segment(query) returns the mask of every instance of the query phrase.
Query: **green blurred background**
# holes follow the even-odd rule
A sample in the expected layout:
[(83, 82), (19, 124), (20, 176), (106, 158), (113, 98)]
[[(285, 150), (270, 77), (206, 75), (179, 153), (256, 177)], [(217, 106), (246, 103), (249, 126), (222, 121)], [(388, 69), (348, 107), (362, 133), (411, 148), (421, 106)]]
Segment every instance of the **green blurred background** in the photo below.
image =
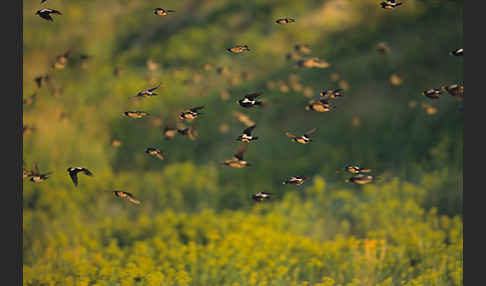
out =
[[(52, 177), (40, 184), (23, 181), (23, 233), (24, 285), (43, 285), (39, 273), (58, 273), (50, 281), (60, 281), (72, 275), (70, 266), (53, 266), (47, 270), (40, 266), (54, 259), (47, 254), (51, 248), (63, 252), (78, 246), (86, 247), (88, 254), (99, 252), (114, 238), (122, 250), (129, 252), (133, 243), (159, 236), (158, 231), (129, 234), (138, 224), (141, 217), (151, 218), (171, 212), (184, 223), (186, 216), (195, 221), (209, 210), (217, 221), (255, 216), (262, 218), (262, 226), (321, 242), (334, 241), (338, 235), (368, 239), (381, 231), (388, 242), (405, 249), (404, 241), (390, 239), (390, 233), (397, 233), (409, 218), (414, 223), (428, 222), (429, 211), (437, 219), (459, 219), (460, 243), (456, 241), (454, 256), (462, 270), (463, 102), (445, 94), (436, 102), (419, 95), (426, 89), (463, 82), (463, 58), (450, 56), (449, 52), (462, 46), (462, 1), (403, 0), (404, 4), (393, 10), (381, 9), (377, 0), (334, 0), (322, 1), (258, 0), (130, 1), (126, 0), (82, 1), (49, 0), (41, 5), (38, 0), (23, 1), (23, 99), (37, 93), (36, 102), (23, 106), (23, 124), (36, 128), (23, 136), (23, 157), (29, 168), (36, 161), (42, 171), (54, 171)], [(236, 111), (246, 114), (258, 125), (252, 133), (260, 138), (250, 144), (244, 158), (254, 165), (243, 169), (226, 168), (219, 163), (230, 158), (239, 145), (233, 141), (246, 126), (232, 115)], [(204, 114), (192, 123), (200, 135), (193, 141), (178, 135), (172, 141), (164, 140), (161, 129), (168, 123), (176, 125), (179, 111), (204, 104)], [(358, 282), (352, 285), (378, 285), (392, 276), (394, 285), (419, 279), (429, 268), (439, 271), (444, 280), (423, 285), (458, 285), (447, 269), (423, 262), (415, 273), (403, 278), (401, 267), (393, 265), (373, 282)], [(330, 113), (305, 112), (305, 104), (321, 90), (344, 87), (345, 97), (335, 100), (337, 108)], [(308, 44), (314, 56), (329, 62), (332, 67), (325, 69), (296, 69), (294, 61), (285, 58), (298, 43)], [(383, 179), (368, 186), (349, 185), (344, 182), (346, 176), (335, 172), (354, 162), (372, 169)], [(38, 90), (33, 78), (49, 71), (56, 58), (69, 49), (71, 53), (66, 68), (49, 73), (56, 93), (44, 85)], [(307, 272), (294, 281), (317, 283), (325, 274), (339, 285), (347, 285), (360, 275), (353, 273), (341, 277), (321, 269), (324, 273)], [(246, 94), (260, 90), (268, 104), (265, 108), (246, 110), (234, 102)], [(228, 277), (223, 281), (213, 280), (186, 269), (192, 279), (188, 285), (229, 285), (239, 279)], [(319, 128), (310, 145), (293, 144), (284, 134), (287, 130), (299, 135), (314, 127)], [(95, 177), (80, 176), (80, 185), (75, 189), (66, 171), (69, 166), (87, 167)], [(111, 196), (109, 190), (126, 190), (142, 201), (141, 206), (132, 206)], [(281, 185), (282, 180), (295, 174), (311, 177), (300, 189)], [(260, 190), (277, 194), (271, 201), (256, 206), (249, 196)], [(128, 98), (162, 82), (157, 96), (138, 101)], [(46, 7), (60, 10), (64, 15), (53, 15), (54, 22), (48, 22), (35, 15), (35, 11)], [(168, 158), (164, 162), (143, 153), (147, 147), (160, 148)], [(127, 110), (148, 111), (153, 117), (134, 119), (121, 116)], [(250, 52), (234, 55), (225, 49), (237, 44), (248, 44)], [(113, 285), (145, 285), (145, 280), (126, 281), (112, 274)], [(126, 231), (122, 234), (106, 233), (101, 225), (108, 218), (113, 219), (109, 227)], [(163, 17), (152, 14), (155, 7), (177, 10), (175, 14)], [(379, 42), (387, 42), (391, 52), (384, 55), (375, 49)], [(274, 20), (284, 17), (296, 18), (295, 24), (277, 25)], [(413, 202), (420, 211), (414, 217), (407, 212), (406, 202)], [(277, 215), (283, 225), (275, 226), (264, 219)], [(288, 281), (271, 280), (265, 285), (291, 285)], [(106, 280), (90, 272), (91, 284)], [(439, 238), (438, 245), (452, 245), (450, 239)], [(425, 243), (438, 238), (425, 235), (419, 239)], [(111, 144), (116, 138), (123, 143), (117, 148)], [(229, 74), (220, 74), (217, 68), (228, 68)], [(89, 240), (98, 241), (99, 245), (90, 249)], [(82, 53), (93, 57), (85, 61), (79, 59)], [(392, 75), (397, 75), (402, 82), (392, 83)], [(378, 213), (364, 219), (372, 210)], [(114, 75), (115, 67), (123, 72)], [(250, 280), (240, 279), (243, 286)]]

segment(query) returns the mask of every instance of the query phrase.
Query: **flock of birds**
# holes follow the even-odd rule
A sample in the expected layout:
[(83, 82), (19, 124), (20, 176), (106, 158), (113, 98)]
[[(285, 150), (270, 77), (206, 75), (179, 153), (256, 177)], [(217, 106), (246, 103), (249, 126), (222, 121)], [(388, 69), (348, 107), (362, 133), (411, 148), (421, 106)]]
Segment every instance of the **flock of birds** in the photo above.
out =
[[(243, 168), (253, 165), (244, 159), (244, 154), (249, 144), (259, 138), (251, 134), (257, 125), (242, 114), (237, 114), (242, 122), (247, 122), (248, 127), (235, 140), (243, 143), (241, 147), (237, 149), (232, 158), (224, 161), (222, 165), (234, 168)], [(343, 88), (325, 90), (321, 92), (319, 99), (311, 99), (305, 107), (306, 111), (327, 112), (335, 108), (331, 101), (344, 96)], [(380, 177), (369, 174), (373, 170), (355, 165), (345, 166), (343, 171), (353, 175), (345, 181), (361, 185), (373, 182)], [(452, 96), (462, 99), (464, 95), (464, 86), (457, 84), (424, 90), (421, 95), (431, 99), (438, 99), (443, 91), (448, 93)], [(165, 138), (169, 140), (178, 134), (188, 137), (193, 140), (197, 137), (197, 132), (193, 127), (183, 128), (176, 128), (166, 125), (163, 131)], [(36, 183), (42, 182), (48, 179), (52, 172), (41, 173), (35, 162), (32, 169), (26, 168), (24, 161), (23, 178)], [(264, 107), (267, 101), (257, 100), (262, 94), (258, 92), (245, 95), (242, 99), (237, 100), (237, 104), (244, 108), (253, 108)], [(297, 66), (308, 68), (326, 68), (331, 65), (325, 61), (314, 57), (297, 60)], [(199, 117), (204, 106), (196, 106), (180, 112), (177, 117), (182, 121), (193, 121)], [(314, 127), (301, 135), (295, 135), (290, 132), (285, 132), (292, 142), (303, 144), (308, 144), (312, 141), (311, 137), (318, 129)], [(82, 167), (69, 167), (67, 171), (74, 185), (78, 186), (78, 174), (83, 174), (87, 176), (93, 176), (92, 172)], [(48, 21), (53, 21), (52, 14), (63, 15), (59, 10), (46, 8), (37, 11), (36, 15)], [(111, 193), (116, 197), (128, 200), (130, 203), (141, 204), (130, 192), (115, 190)], [(58, 56), (52, 67), (54, 69), (62, 69), (67, 63), (70, 53), (69, 49), (65, 54)], [(132, 98), (148, 98), (157, 95), (156, 91), (160, 85), (141, 91)], [(308, 178), (304, 176), (292, 176), (281, 183), (300, 186)], [(124, 116), (137, 119), (149, 116), (149, 112), (134, 110), (123, 112)], [(250, 51), (248, 45), (236, 45), (226, 50), (231, 53), (236, 54)], [(165, 159), (163, 152), (156, 148), (150, 147), (144, 152), (161, 160)], [(252, 199), (258, 202), (271, 198), (273, 193), (259, 192), (252, 195)], [(403, 4), (394, 0), (380, 2), (381, 7), (385, 9), (393, 9)], [(172, 15), (175, 11), (156, 7), (153, 11), (155, 15), (162, 16)], [(35, 78), (38, 88), (45, 82), (49, 85), (49, 74)], [(276, 20), (276, 24), (287, 24), (297, 22), (292, 18), (282, 18)], [(381, 42), (377, 49), (385, 54), (389, 48)], [(454, 56), (463, 56), (463, 48), (449, 52)], [(24, 104), (30, 104), (35, 98), (35, 94), (24, 100)], [(310, 49), (305, 45), (297, 45), (295, 49), (304, 51)], [(82, 60), (88, 59), (88, 55), (81, 55)], [(41, 4), (47, 1), (41, 0)], [(341, 173), (340, 169), (336, 173)]]

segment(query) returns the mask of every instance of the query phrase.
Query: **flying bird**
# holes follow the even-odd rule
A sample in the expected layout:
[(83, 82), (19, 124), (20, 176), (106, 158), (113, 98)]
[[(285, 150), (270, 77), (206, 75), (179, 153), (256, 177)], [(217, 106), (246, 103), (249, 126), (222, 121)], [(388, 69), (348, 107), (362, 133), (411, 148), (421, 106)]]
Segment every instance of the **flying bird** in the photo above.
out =
[(272, 195), (272, 193), (264, 192), (259, 192), (257, 193), (253, 195), (252, 194), (252, 199), (254, 199), (256, 201), (260, 202), (266, 199), (270, 199)]
[(304, 135), (300, 136), (296, 136), (289, 132), (286, 132), (285, 135), (293, 139), (290, 140), (292, 141), (303, 144), (307, 144), (312, 141), (310, 138), (310, 137), (313, 133), (317, 131), (317, 128), (312, 128), (311, 130), (307, 131)]
[[(362, 168), (357, 165), (348, 165), (350, 166), (345, 166), (344, 169), (347, 172), (353, 174), (368, 173), (372, 172), (372, 169), (366, 168)], [(341, 171), (336, 171), (336, 173), (339, 173)]]
[(200, 107), (195, 107), (185, 111), (181, 112), (178, 117), (179, 119), (183, 120), (185, 119), (192, 120), (198, 117), (201, 113), (197, 111), (204, 108), (204, 106), (198, 106)]
[(141, 202), (139, 200), (135, 199), (133, 195), (131, 193), (123, 191), (119, 191), (115, 190), (116, 191), (112, 191), (112, 192), (115, 197), (119, 197), (128, 200), (128, 201), (136, 204), (140, 204)]
[(155, 90), (160, 87), (160, 83), (158, 86), (148, 89), (146, 89), (141, 91), (135, 96), (133, 96), (137, 98), (141, 97), (145, 98), (153, 96), (158, 95), (157, 93), (153, 92)]
[(376, 178), (377, 177), (370, 175), (358, 174), (344, 181), (349, 183), (349, 182), (362, 185), (365, 184), (367, 184), (373, 182)]
[(255, 99), (260, 96), (261, 96), (261, 93), (253, 93), (251, 94), (246, 94), (244, 98), (237, 101), (237, 103), (241, 106), (245, 108), (252, 108), (256, 106), (262, 106), (266, 103), (263, 101), (259, 101)]
[(135, 118), (142, 118), (149, 115), (149, 113), (142, 111), (127, 111), (123, 113), (125, 114), (124, 115), (128, 117)]
[(44, 19), (48, 21), (53, 21), (53, 19), (50, 14), (55, 14), (62, 15), (62, 13), (60, 11), (52, 9), (47, 8), (36, 11), (36, 15), (37, 15)]
[(196, 130), (193, 126), (190, 127), (182, 129), (177, 129), (177, 131), (180, 135), (185, 136), (187, 136), (189, 139), (194, 141), (197, 138), (198, 134)]
[(451, 96), (459, 98), (463, 98), (464, 96), (464, 86), (456, 84), (452, 84), (454, 85), (444, 86), (442, 86), (441, 89), (448, 92)]
[(245, 143), (237, 150), (232, 159), (224, 161), (223, 164), (230, 167), (237, 168), (242, 168), (247, 166), (251, 166), (251, 163), (248, 162), (244, 160), (243, 156), (245, 151), (246, 151), (248, 144), (249, 143)]
[(67, 170), (75, 186), (79, 185), (78, 184), (78, 179), (77, 174), (81, 172), (88, 176), (93, 176), (93, 175), (88, 169), (81, 167), (69, 167)]
[(303, 59), (298, 61), (297, 64), (298, 67), (311, 68), (327, 68), (331, 66), (329, 63), (316, 57), (312, 57), (312, 58)]
[(171, 140), (175, 137), (178, 132), (178, 129), (170, 126), (171, 125), (167, 125), (164, 127), (163, 134), (165, 139), (167, 140)]
[(52, 172), (48, 172), (43, 174), (40, 173), (37, 163), (34, 163), (34, 167), (33, 170), (30, 171), (30, 181), (37, 183), (42, 182), (48, 179), (48, 175), (52, 174)]
[(146, 153), (150, 155), (154, 156), (160, 159), (160, 160), (164, 160), (165, 158), (165, 157), (162, 152), (158, 149), (150, 147), (148, 147), (145, 152)]
[(463, 56), (463, 48), (459, 48), (459, 49), (452, 51), (449, 53), (450, 55), (459, 56)]
[(401, 3), (403, 2), (397, 2), (394, 0), (388, 0), (386, 1), (380, 3), (380, 4), (382, 8), (387, 9), (393, 9), (403, 4)]
[(307, 112), (308, 111), (324, 112), (328, 112), (335, 108), (336, 107), (332, 105), (328, 102), (329, 101), (323, 98), (322, 98), (317, 100), (315, 99), (309, 101), (305, 108)]
[(256, 126), (257, 125), (252, 125), (254, 126), (249, 127), (244, 130), (242, 135), (241, 135), (235, 140), (240, 141), (246, 143), (248, 143), (254, 140), (256, 140), (259, 138), (255, 136), (251, 136), (252, 129), (253, 130)]
[(236, 45), (236, 46), (229, 48), (226, 50), (232, 53), (240, 53), (246, 51), (250, 51), (249, 47), (246, 45)]
[(168, 10), (160, 8), (155, 8), (154, 10), (154, 14), (157, 15), (161, 16), (165, 16), (176, 12), (175, 10)]
[(280, 24), (286, 24), (295, 22), (296, 20), (292, 18), (281, 18), (275, 21), (277, 22), (275, 23)]
[(437, 88), (431, 88), (433, 89), (429, 89), (422, 92), (421, 95), (431, 99), (437, 99), (439, 98), (441, 94), (441, 90)]
[(294, 46), (294, 50), (299, 53), (301, 54), (305, 54), (307, 55), (312, 53), (312, 51), (309, 46), (310, 45), (304, 44), (297, 44)]
[(307, 178), (308, 177), (302, 176), (293, 176), (283, 181), (282, 184), (289, 184), (302, 185)]
[(334, 99), (338, 97), (344, 97), (343, 90), (344, 89), (339, 88), (337, 89), (332, 90), (334, 89), (325, 90), (321, 92), (320, 91), (320, 96), (327, 99)]
[[(64, 69), (67, 64), (71, 51), (69, 48), (64, 54), (57, 56), (55, 61), (53, 65), (51, 66), (55, 69), (59, 70)], [(44, 80), (48, 81), (48, 77)]]

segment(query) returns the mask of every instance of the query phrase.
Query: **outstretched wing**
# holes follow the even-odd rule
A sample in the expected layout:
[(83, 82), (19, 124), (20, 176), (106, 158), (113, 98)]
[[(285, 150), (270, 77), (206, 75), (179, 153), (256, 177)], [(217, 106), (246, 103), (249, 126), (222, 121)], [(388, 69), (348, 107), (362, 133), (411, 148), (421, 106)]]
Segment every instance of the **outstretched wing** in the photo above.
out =
[(251, 134), (252, 130), (257, 126), (255, 125), (252, 126), (247, 128), (242, 132), (245, 134), (249, 136), (251, 136)]
[(197, 111), (204, 108), (204, 106), (200, 106), (192, 108), (191, 107), (190, 111), (194, 112), (198, 112)]
[(248, 144), (249, 143), (246, 143), (244, 144), (238, 149), (234, 155), (234, 157), (240, 160), (243, 160), (243, 156), (247, 148)]
[[(62, 13), (61, 12), (57, 10), (52, 9), (51, 8), (50, 13), (55, 14), (62, 15)], [(68, 52), (64, 55), (67, 56), (69, 54), (70, 50), (68, 50)]]
[(150, 92), (154, 91), (155, 90), (160, 87), (161, 84), (159, 84), (159, 85), (153, 88), (147, 90)]
[(245, 95), (245, 99), (246, 98), (250, 100), (253, 100), (260, 96), (261, 95), (263, 94), (259, 92), (255, 93), (253, 93)]
[(77, 172), (75, 171), (70, 171), (69, 174), (75, 186), (79, 185), (78, 184)]
[(131, 202), (136, 204), (140, 204), (140, 201), (134, 198), (134, 197), (131, 193), (125, 192), (123, 193), (126, 195), (126, 199)]
[(91, 173), (93, 172), (91, 172), (87, 169), (83, 168), (83, 170), (81, 171), (83, 171), (85, 175), (90, 176), (94, 175)]
[(318, 128), (312, 128), (311, 130), (307, 131), (304, 135), (304, 136), (309, 137), (311, 136), (309, 135), (311, 135), (318, 130), (316, 129)]
[(285, 135), (291, 138), (298, 138), (298, 136), (296, 136), (289, 132), (286, 132)]

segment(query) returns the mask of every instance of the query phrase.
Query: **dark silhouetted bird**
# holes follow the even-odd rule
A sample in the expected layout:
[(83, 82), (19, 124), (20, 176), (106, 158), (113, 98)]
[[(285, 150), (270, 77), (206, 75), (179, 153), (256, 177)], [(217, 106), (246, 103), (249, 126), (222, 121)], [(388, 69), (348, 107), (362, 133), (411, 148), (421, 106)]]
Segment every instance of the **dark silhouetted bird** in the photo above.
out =
[(463, 48), (459, 48), (459, 49), (452, 51), (449, 53), (450, 55), (459, 56), (463, 56)]
[(146, 153), (150, 155), (154, 156), (162, 160), (166, 159), (165, 158), (165, 157), (162, 152), (158, 149), (150, 147), (148, 147), (145, 152)]
[(128, 117), (135, 118), (142, 118), (149, 115), (149, 113), (142, 111), (127, 111), (123, 113), (125, 114), (124, 115)]
[(232, 159), (224, 161), (223, 164), (230, 167), (237, 168), (242, 168), (247, 166), (251, 166), (251, 163), (248, 162), (244, 160), (243, 156), (245, 151), (246, 151), (248, 144), (249, 143), (245, 143), (237, 150)]
[(50, 14), (55, 14), (62, 15), (62, 13), (60, 11), (52, 9), (47, 8), (36, 11), (36, 15), (37, 15), (44, 19), (49, 21), (53, 21), (53, 19)]
[(380, 3), (380, 4), (382, 8), (387, 9), (392, 9), (397, 7), (403, 4), (401, 3), (403, 2), (397, 2), (394, 0), (389, 0), (385, 1)]
[(310, 137), (313, 133), (317, 131), (317, 128), (312, 128), (311, 130), (307, 131), (304, 135), (300, 136), (296, 136), (289, 132), (286, 132), (285, 135), (291, 138), (292, 141), (303, 144), (307, 144), (312, 141), (310, 138)]
[(246, 45), (237, 45), (235, 46), (227, 49), (227, 50), (232, 53), (240, 53), (246, 51), (250, 51), (249, 47)]
[(67, 170), (75, 186), (79, 185), (78, 184), (78, 179), (77, 174), (81, 172), (88, 176), (93, 176), (93, 175), (88, 169), (81, 167), (69, 167)]
[(281, 24), (286, 24), (295, 22), (296, 20), (292, 18), (281, 18), (277, 20), (276, 19), (276, 23)]
[(308, 177), (302, 176), (293, 176), (283, 181), (282, 184), (289, 184), (302, 185), (307, 178)]
[(272, 195), (272, 193), (264, 192), (259, 192), (257, 193), (253, 195), (252, 194), (252, 199), (254, 199), (256, 201), (260, 202), (266, 199), (270, 199)]
[(112, 191), (112, 192), (115, 197), (119, 197), (125, 199), (130, 202), (137, 204), (140, 204), (141, 202), (139, 200), (135, 199), (133, 195), (131, 193), (123, 191), (119, 191), (115, 190), (116, 191)]
[(192, 120), (198, 117), (201, 113), (197, 111), (204, 108), (204, 106), (198, 106), (200, 107), (195, 107), (188, 110), (184, 111), (179, 114), (178, 118), (182, 120), (186, 119), (188, 120)]
[(256, 127), (256, 125), (252, 125), (254, 126), (249, 127), (244, 130), (242, 135), (241, 135), (235, 140), (240, 141), (246, 143), (248, 143), (254, 140), (256, 140), (259, 138), (251, 135), (252, 130)]
[(262, 106), (265, 104), (264, 101), (259, 101), (255, 99), (260, 96), (261, 96), (261, 93), (253, 93), (251, 94), (246, 94), (244, 98), (237, 101), (238, 104), (243, 107), (247, 108), (251, 108), (257, 106)]
[(154, 13), (155, 15), (164, 16), (169, 15), (176, 12), (175, 10), (168, 10), (160, 8), (156, 8), (154, 9)]

